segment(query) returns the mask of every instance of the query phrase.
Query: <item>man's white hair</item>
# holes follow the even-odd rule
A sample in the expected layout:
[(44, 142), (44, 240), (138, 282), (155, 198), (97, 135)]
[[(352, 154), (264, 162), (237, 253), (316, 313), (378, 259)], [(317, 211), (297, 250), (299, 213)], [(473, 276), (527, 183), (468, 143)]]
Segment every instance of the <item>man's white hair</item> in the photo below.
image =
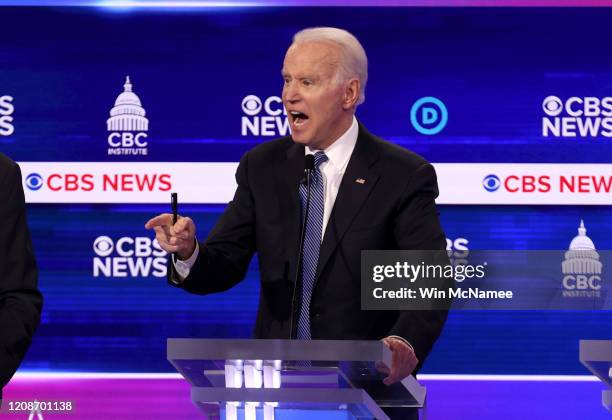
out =
[(339, 46), (341, 53), (341, 61), (339, 66), (337, 75), (343, 82), (355, 77), (360, 81), (360, 91), (357, 106), (365, 101), (365, 89), (368, 77), (368, 63), (366, 54), (364, 49), (356, 37), (347, 31), (338, 28), (328, 27), (317, 27), (315, 28), (307, 28), (296, 33), (293, 38), (293, 44), (297, 44), (309, 42), (328, 42)]

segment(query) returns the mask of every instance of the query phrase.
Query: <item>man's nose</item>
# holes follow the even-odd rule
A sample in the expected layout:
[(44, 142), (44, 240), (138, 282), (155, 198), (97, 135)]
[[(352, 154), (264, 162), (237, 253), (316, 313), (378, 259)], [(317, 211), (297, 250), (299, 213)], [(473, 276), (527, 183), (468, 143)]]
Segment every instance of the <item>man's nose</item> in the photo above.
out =
[(300, 100), (300, 98), (299, 89), (297, 89), (296, 84), (292, 82), (289, 82), (283, 87), (282, 98), (284, 102), (293, 103), (294, 103)]

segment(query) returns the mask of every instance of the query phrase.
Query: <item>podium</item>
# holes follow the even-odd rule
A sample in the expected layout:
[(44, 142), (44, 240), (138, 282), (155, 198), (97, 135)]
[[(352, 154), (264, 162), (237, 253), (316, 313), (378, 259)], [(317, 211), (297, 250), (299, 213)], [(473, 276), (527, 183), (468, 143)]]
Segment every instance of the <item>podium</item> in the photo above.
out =
[(608, 388), (602, 391), (602, 404), (608, 411), (612, 412), (612, 340), (580, 340), (579, 357), (582, 364), (586, 367), (605, 384)]
[(385, 375), (376, 370), (375, 363), (380, 360), (391, 366), (391, 351), (379, 341), (323, 340), (175, 339), (167, 340), (167, 359), (191, 385), (191, 399), (207, 418), (234, 420), (307, 419), (316, 415), (319, 419), (418, 419), (419, 409), (424, 413), (426, 390), (412, 375), (389, 387), (381, 383)]

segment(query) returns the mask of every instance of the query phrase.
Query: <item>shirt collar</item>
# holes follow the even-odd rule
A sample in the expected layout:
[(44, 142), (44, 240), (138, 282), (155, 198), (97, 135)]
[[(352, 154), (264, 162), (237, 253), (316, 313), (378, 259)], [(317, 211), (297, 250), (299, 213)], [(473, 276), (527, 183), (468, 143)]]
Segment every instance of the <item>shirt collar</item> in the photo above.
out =
[[(356, 143), (359, 130), (356, 118), (353, 116), (352, 123), (348, 130), (341, 135), (337, 140), (324, 151), (328, 158), (328, 162), (340, 173), (344, 173), (345, 170)], [(305, 154), (313, 154), (318, 150), (310, 149), (307, 145), (305, 148)]]

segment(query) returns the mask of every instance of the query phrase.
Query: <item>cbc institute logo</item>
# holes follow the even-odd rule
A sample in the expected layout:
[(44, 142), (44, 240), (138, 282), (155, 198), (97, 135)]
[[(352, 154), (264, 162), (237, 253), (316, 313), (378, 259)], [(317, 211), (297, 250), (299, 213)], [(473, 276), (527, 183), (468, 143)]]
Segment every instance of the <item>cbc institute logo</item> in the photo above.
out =
[(96, 255), (93, 259), (93, 277), (110, 277), (114, 278), (139, 277), (165, 277), (167, 272), (167, 253), (160, 246), (157, 240), (146, 237), (121, 237), (115, 240), (107, 236), (99, 236), (94, 240), (93, 250)]
[(113, 107), (110, 111), (110, 117), (107, 121), (108, 140), (108, 155), (148, 155), (148, 145), (147, 134), (149, 121), (146, 117), (146, 112), (141, 103), (140, 99), (133, 91), (133, 86), (128, 75), (124, 86), (124, 90), (117, 98)]
[(568, 250), (565, 254), (565, 258), (562, 264), (562, 272), (564, 276), (562, 282), (563, 289), (562, 293), (563, 297), (570, 298), (601, 298), (602, 280), (601, 276), (602, 272), (602, 264), (598, 253), (593, 242), (586, 234), (586, 229), (583, 221), (581, 220), (578, 230), (578, 234), (571, 242)]

